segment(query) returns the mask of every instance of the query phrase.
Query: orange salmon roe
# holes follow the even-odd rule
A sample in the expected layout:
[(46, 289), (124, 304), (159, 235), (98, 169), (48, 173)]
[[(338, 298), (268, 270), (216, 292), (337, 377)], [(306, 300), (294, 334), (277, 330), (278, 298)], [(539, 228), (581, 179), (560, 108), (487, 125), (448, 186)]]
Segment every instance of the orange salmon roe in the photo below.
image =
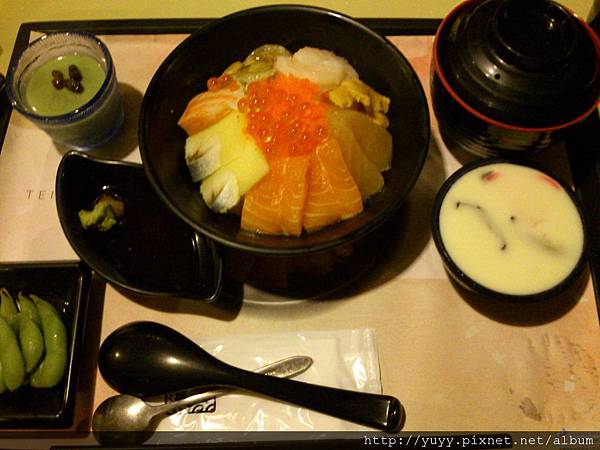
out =
[(218, 77), (211, 77), (207, 82), (207, 87), (209, 91), (213, 91), (222, 89), (227, 87), (232, 90), (238, 89), (233, 77), (226, 75), (222, 75)]
[(256, 81), (248, 86), (247, 95), (238, 101), (238, 108), (242, 113), (247, 114), (248, 120), (247, 130), (261, 148), (265, 151), (268, 158), (308, 154), (314, 151), (317, 146), (327, 138), (329, 133), (326, 118), (327, 104), (319, 100), (319, 89), (317, 85), (307, 80), (277, 73), (275, 77)]

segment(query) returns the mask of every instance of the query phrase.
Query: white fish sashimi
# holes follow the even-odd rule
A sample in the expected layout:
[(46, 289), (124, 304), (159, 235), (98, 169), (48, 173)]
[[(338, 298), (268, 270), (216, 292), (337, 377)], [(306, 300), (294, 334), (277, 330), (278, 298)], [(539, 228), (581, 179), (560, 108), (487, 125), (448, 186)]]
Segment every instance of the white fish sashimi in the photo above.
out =
[(300, 78), (305, 78), (317, 84), (323, 90), (333, 89), (346, 79), (357, 79), (358, 75), (356, 71), (345, 58), (336, 55), (331, 51), (309, 47), (304, 47), (291, 56), (278, 56), (275, 63), (276, 70), (282, 73)]

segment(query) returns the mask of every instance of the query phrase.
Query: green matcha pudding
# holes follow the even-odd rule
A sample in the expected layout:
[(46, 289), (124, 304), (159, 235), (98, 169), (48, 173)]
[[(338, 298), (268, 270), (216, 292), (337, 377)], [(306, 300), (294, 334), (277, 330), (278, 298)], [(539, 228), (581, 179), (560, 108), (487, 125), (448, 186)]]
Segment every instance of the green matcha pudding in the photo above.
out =
[(7, 93), (14, 108), (48, 134), (55, 143), (69, 148), (84, 151), (104, 145), (118, 133), (124, 120), (124, 113), (115, 70), (111, 56), (105, 44), (92, 34), (81, 32), (65, 32), (61, 33), (50, 33), (32, 42), (21, 55), (16, 64), (10, 67), (7, 78)]
[[(25, 88), (25, 99), (32, 111), (43, 116), (56, 116), (69, 113), (77, 109), (91, 100), (101, 87), (106, 75), (100, 64), (94, 59), (85, 55), (72, 54), (59, 57), (44, 64), (33, 73)], [(81, 80), (77, 82), (82, 86), (81, 92), (77, 92), (64, 86), (64, 80), (69, 80), (70, 67), (75, 67), (81, 75)], [(53, 77), (53, 72), (62, 74), (63, 86), (58, 89), (53, 81), (59, 78)]]

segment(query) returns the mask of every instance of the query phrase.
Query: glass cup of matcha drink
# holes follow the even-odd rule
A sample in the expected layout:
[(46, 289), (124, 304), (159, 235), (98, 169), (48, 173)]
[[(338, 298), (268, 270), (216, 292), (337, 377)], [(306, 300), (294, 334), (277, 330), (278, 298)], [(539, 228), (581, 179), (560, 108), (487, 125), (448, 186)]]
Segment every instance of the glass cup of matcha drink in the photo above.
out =
[(106, 143), (117, 134), (123, 122), (124, 114), (113, 62), (106, 45), (92, 34), (81, 32), (48, 33), (32, 42), (22, 54), (15, 65), (10, 67), (7, 77), (7, 92), (12, 105), (22, 114), (43, 130), (57, 143), (76, 150), (90, 150)]

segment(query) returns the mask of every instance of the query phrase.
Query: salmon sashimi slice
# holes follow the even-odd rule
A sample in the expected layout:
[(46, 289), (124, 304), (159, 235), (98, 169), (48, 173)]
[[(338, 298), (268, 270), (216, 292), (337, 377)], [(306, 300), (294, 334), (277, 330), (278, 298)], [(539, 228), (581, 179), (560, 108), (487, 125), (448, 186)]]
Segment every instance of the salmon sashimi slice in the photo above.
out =
[(241, 228), (252, 232), (267, 234), (282, 234), (292, 236), (298, 236), (302, 233), (304, 207), (307, 193), (307, 177), (310, 159), (309, 155), (301, 155), (274, 159), (269, 161), (270, 168), (268, 174), (262, 179), (246, 194), (242, 211)]
[(185, 130), (188, 135), (193, 135), (224, 118), (228, 113), (237, 108), (237, 103), (242, 97), (244, 93), (240, 90), (232, 90), (228, 88), (224, 88), (219, 90), (213, 90), (205, 91), (197, 95), (190, 100), (178, 122), (178, 125)]
[(308, 172), (311, 158), (307, 155), (290, 157), (286, 159), (286, 166), (281, 179), (281, 183), (285, 185), (281, 199), (281, 227), (283, 234), (294, 236), (298, 236), (302, 233), (304, 213), (304, 209), (308, 191)]
[(318, 146), (316, 150), (311, 157), (308, 175), (308, 190), (306, 202), (304, 209), (304, 229), (308, 232), (315, 231), (326, 226), (352, 217), (363, 211), (363, 205), (360, 192), (346, 164), (339, 144), (337, 140), (331, 138)]

